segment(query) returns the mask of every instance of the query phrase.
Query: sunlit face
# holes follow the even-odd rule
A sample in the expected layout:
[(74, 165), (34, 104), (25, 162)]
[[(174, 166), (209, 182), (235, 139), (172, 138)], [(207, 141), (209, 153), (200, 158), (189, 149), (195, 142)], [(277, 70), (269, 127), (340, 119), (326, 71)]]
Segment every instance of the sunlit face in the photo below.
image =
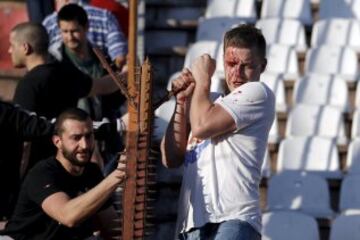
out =
[(15, 32), (11, 32), (9, 37), (9, 41), (10, 45), (8, 51), (8, 52), (11, 56), (12, 63), (14, 67), (19, 68), (25, 67), (25, 53), (22, 45), (16, 38), (16, 34)]
[(57, 136), (59, 141), (57, 145), (58, 149), (67, 160), (71, 163), (76, 166), (84, 166), (89, 162), (93, 152), (94, 148), (94, 135), (91, 121), (89, 120), (85, 122), (70, 119), (66, 119), (63, 124), (63, 131), (60, 136)]
[(65, 46), (70, 50), (74, 52), (79, 52), (87, 43), (87, 28), (83, 26), (82, 26), (76, 21), (61, 21), (59, 22), (59, 26), (61, 33), (62, 39)]
[(260, 78), (260, 74), (264, 71), (266, 64), (266, 60), (261, 58), (257, 53), (256, 49), (242, 48), (234, 47), (230, 46), (225, 49), (224, 58), (224, 66), (226, 82), (228, 87), (231, 92), (238, 87), (245, 83), (253, 81), (258, 81)]

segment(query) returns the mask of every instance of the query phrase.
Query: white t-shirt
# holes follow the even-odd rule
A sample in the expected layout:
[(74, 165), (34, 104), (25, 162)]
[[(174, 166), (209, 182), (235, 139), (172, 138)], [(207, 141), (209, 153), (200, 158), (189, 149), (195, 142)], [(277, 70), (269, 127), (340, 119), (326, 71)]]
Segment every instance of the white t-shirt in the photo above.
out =
[(275, 98), (273, 92), (261, 82), (250, 82), (240, 86), (224, 98), (220, 97), (214, 102), (221, 106), (233, 117), (237, 127), (235, 131), (215, 139), (207, 139), (196, 143), (189, 141), (184, 163), (184, 172), (180, 196), (177, 226), (177, 233), (188, 231), (192, 228), (202, 226), (209, 222), (215, 223), (233, 219), (238, 219), (249, 222), (258, 232), (261, 232), (261, 212), (259, 204), (259, 185), (261, 177), (261, 167), (267, 143), (268, 134), (275, 115)]

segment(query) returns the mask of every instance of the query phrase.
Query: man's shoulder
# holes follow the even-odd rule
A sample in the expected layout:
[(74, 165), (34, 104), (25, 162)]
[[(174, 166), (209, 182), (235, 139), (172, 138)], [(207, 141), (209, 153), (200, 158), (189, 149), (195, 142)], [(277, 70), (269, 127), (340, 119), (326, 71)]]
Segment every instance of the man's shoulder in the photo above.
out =
[(57, 167), (57, 165), (55, 157), (51, 156), (53, 157), (51, 157), (41, 160), (35, 164), (33, 168), (32, 168), (30, 172), (35, 171), (40, 171), (40, 172), (44, 170), (45, 169), (50, 168)]
[(246, 95), (252, 96), (253, 100), (258, 100), (272, 98), (273, 94), (271, 90), (263, 83), (259, 81), (255, 81), (253, 82), (249, 82), (242, 85), (233, 90), (230, 95), (240, 97)]
[(56, 165), (56, 161), (54, 157), (49, 157), (51, 158), (44, 159), (39, 161), (31, 168), (26, 176), (25, 181), (24, 179), (24, 184), (28, 184), (33, 182), (36, 179), (41, 179), (45, 177), (46, 176), (52, 176), (54, 175), (53, 172), (57, 167)]
[(42, 23), (43, 26), (48, 27), (48, 26), (53, 24), (56, 23), (57, 19), (57, 12), (53, 12), (53, 13), (45, 17), (45, 18)]
[(43, 64), (34, 68), (24, 75), (23, 79), (18, 83), (21, 84), (26, 84), (35, 85), (43, 82), (48, 80), (52, 74), (54, 74), (55, 69), (56, 71), (56, 67), (52, 64)]
[(83, 5), (84, 10), (88, 13), (89, 18), (90, 18), (97, 16), (103, 16), (101, 17), (109, 16), (111, 14), (108, 10), (93, 6), (89, 5), (85, 5), (84, 7)]

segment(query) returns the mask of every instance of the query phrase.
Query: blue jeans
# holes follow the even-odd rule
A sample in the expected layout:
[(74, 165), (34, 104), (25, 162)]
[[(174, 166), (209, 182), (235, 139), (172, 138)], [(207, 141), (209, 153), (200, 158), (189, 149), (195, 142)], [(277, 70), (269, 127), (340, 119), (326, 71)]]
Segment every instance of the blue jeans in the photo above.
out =
[(238, 220), (231, 220), (218, 223), (209, 223), (199, 228), (193, 229), (188, 232), (179, 234), (179, 240), (261, 240), (261, 235), (248, 223), (244, 221)]

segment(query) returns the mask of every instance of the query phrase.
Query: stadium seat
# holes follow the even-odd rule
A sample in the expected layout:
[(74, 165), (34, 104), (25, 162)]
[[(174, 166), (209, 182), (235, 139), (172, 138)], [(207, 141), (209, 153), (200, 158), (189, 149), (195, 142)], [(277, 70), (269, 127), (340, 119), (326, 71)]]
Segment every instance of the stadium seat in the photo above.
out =
[(320, 176), (331, 179), (338, 179), (342, 177), (342, 175), (339, 164), (339, 156), (337, 147), (335, 141), (330, 139), (318, 137), (288, 137), (283, 140), (280, 143), (278, 154), (276, 170), (277, 172), (292, 171), (304, 171), (320, 175)]
[(0, 48), (0, 71), (4, 71), (13, 69), (11, 58), (8, 52), (9, 46), (9, 34), (11, 30), (15, 25), (19, 23), (28, 21), (28, 17), (25, 3), (4, 1), (0, 1), (0, 43), (1, 41)]
[(360, 108), (356, 108), (356, 109), (353, 114), (351, 130), (351, 139), (360, 138)]
[(274, 120), (269, 132), (268, 139), (268, 143), (273, 144), (278, 144), (281, 138), (279, 131), (279, 126), (277, 118), (277, 115), (275, 114)]
[(194, 60), (198, 57), (206, 53), (210, 55), (212, 57), (216, 59), (216, 56), (220, 48), (220, 46), (219, 42), (215, 41), (198, 41), (191, 45), (186, 54), (184, 63), (184, 67), (189, 68)]
[(220, 17), (241, 17), (245, 21), (249, 23), (255, 23), (257, 18), (256, 11), (256, 0), (208, 0), (207, 5), (205, 12), (205, 18)]
[(360, 85), (358, 82), (357, 84), (355, 93), (355, 97), (354, 108), (356, 109), (360, 108)]
[(279, 44), (289, 46), (295, 48), (297, 52), (305, 52), (307, 49), (305, 33), (305, 29), (303, 25), (298, 20), (290, 19), (272, 18), (267, 19), (259, 19), (256, 24), (256, 28), (260, 28), (266, 40), (267, 44)]
[(174, 49), (174, 47), (186, 47), (188, 42), (188, 36), (186, 32), (182, 31), (160, 30), (152, 30), (146, 32), (146, 53), (149, 54), (167, 54), (171, 53)]
[(270, 165), (271, 161), (269, 151), (267, 148), (264, 155), (264, 158), (261, 170), (261, 175), (262, 177), (269, 178), (271, 175), (271, 163)]
[(287, 110), (287, 106), (285, 92), (284, 80), (282, 76), (282, 74), (275, 74), (269, 73), (265, 71), (260, 77), (260, 81), (265, 83), (274, 93), (276, 97), (276, 111), (279, 112), (286, 112)]
[(318, 227), (317, 223), (313, 217), (297, 212), (289, 212), (285, 211), (283, 212), (268, 212), (263, 214), (262, 219), (262, 226), (263, 224), (262, 233), (262, 240), (305, 240), (320, 240), (319, 234)]
[(353, 49), (358, 53), (360, 52), (360, 25), (359, 21), (354, 19), (349, 19), (335, 18), (333, 19), (326, 19), (320, 20), (314, 23), (313, 29), (311, 37), (311, 46), (315, 47), (323, 45), (331, 45), (345, 47), (349, 47)]
[(296, 80), (294, 87), (293, 100), (293, 104), (305, 104), (323, 106), (331, 106), (339, 108), (343, 112), (349, 112), (350, 109), (348, 95), (348, 88), (345, 80), (339, 77), (333, 75), (319, 74), (308, 74), (297, 81)]
[(360, 215), (338, 215), (334, 220), (331, 227), (330, 234), (330, 240), (358, 240), (360, 235)]
[(315, 136), (328, 138), (336, 140), (337, 144), (342, 145), (347, 145), (347, 137), (345, 131), (345, 124), (343, 119), (343, 115), (340, 109), (335, 107), (327, 106), (320, 106), (304, 104), (296, 104), (289, 113), (287, 121), (285, 137), (296, 136)]
[(157, 109), (156, 109), (154, 114), (155, 118), (154, 119), (153, 140), (157, 141), (159, 144), (167, 128), (169, 122), (173, 114), (175, 106), (175, 97), (164, 103)]
[(344, 78), (348, 82), (354, 82), (358, 80), (358, 63), (356, 51), (348, 47), (340, 47), (325, 45), (318, 47), (309, 49), (306, 54), (305, 63), (305, 74), (311, 73), (330, 74), (338, 75)]
[(304, 25), (308, 26), (312, 25), (311, 5), (310, 0), (286, 0), (288, 1), (280, 0), (263, 0), (262, 2), (261, 15), (260, 13), (262, 19), (267, 18), (276, 18), (293, 19), (298, 20)]
[(196, 35), (196, 41), (200, 41), (207, 40), (222, 42), (224, 35), (224, 33), (233, 27), (243, 23), (245, 23), (241, 18), (233, 17), (214, 17), (212, 18), (201, 18), (198, 25)]
[(266, 71), (272, 73), (279, 74), (283, 74), (284, 79), (289, 80), (296, 80), (300, 75), (298, 61), (296, 51), (291, 47), (283, 45), (274, 44), (272, 45), (268, 45), (267, 50), (267, 57), (268, 63), (266, 67)]
[(350, 213), (355, 210), (359, 212), (360, 214), (360, 190), (358, 186), (359, 184), (360, 179), (360, 175), (358, 174), (349, 174), (351, 175), (346, 175), (341, 184), (340, 195), (339, 208), (340, 212), (345, 213)]
[(342, 0), (330, 1), (322, 0), (320, 1), (319, 12), (319, 19), (332, 18), (349, 18), (360, 19), (360, 0)]
[(267, 201), (267, 207), (269, 211), (280, 211), (289, 210), (298, 211), (312, 216), (316, 218), (331, 218), (334, 213), (330, 206), (330, 199), (329, 188), (325, 179), (319, 176), (301, 172), (296, 172), (286, 171), (277, 175), (273, 175), (268, 182)]
[(348, 147), (346, 163), (346, 170), (348, 174), (359, 174), (360, 176), (360, 136), (355, 137), (357, 138), (353, 138)]

